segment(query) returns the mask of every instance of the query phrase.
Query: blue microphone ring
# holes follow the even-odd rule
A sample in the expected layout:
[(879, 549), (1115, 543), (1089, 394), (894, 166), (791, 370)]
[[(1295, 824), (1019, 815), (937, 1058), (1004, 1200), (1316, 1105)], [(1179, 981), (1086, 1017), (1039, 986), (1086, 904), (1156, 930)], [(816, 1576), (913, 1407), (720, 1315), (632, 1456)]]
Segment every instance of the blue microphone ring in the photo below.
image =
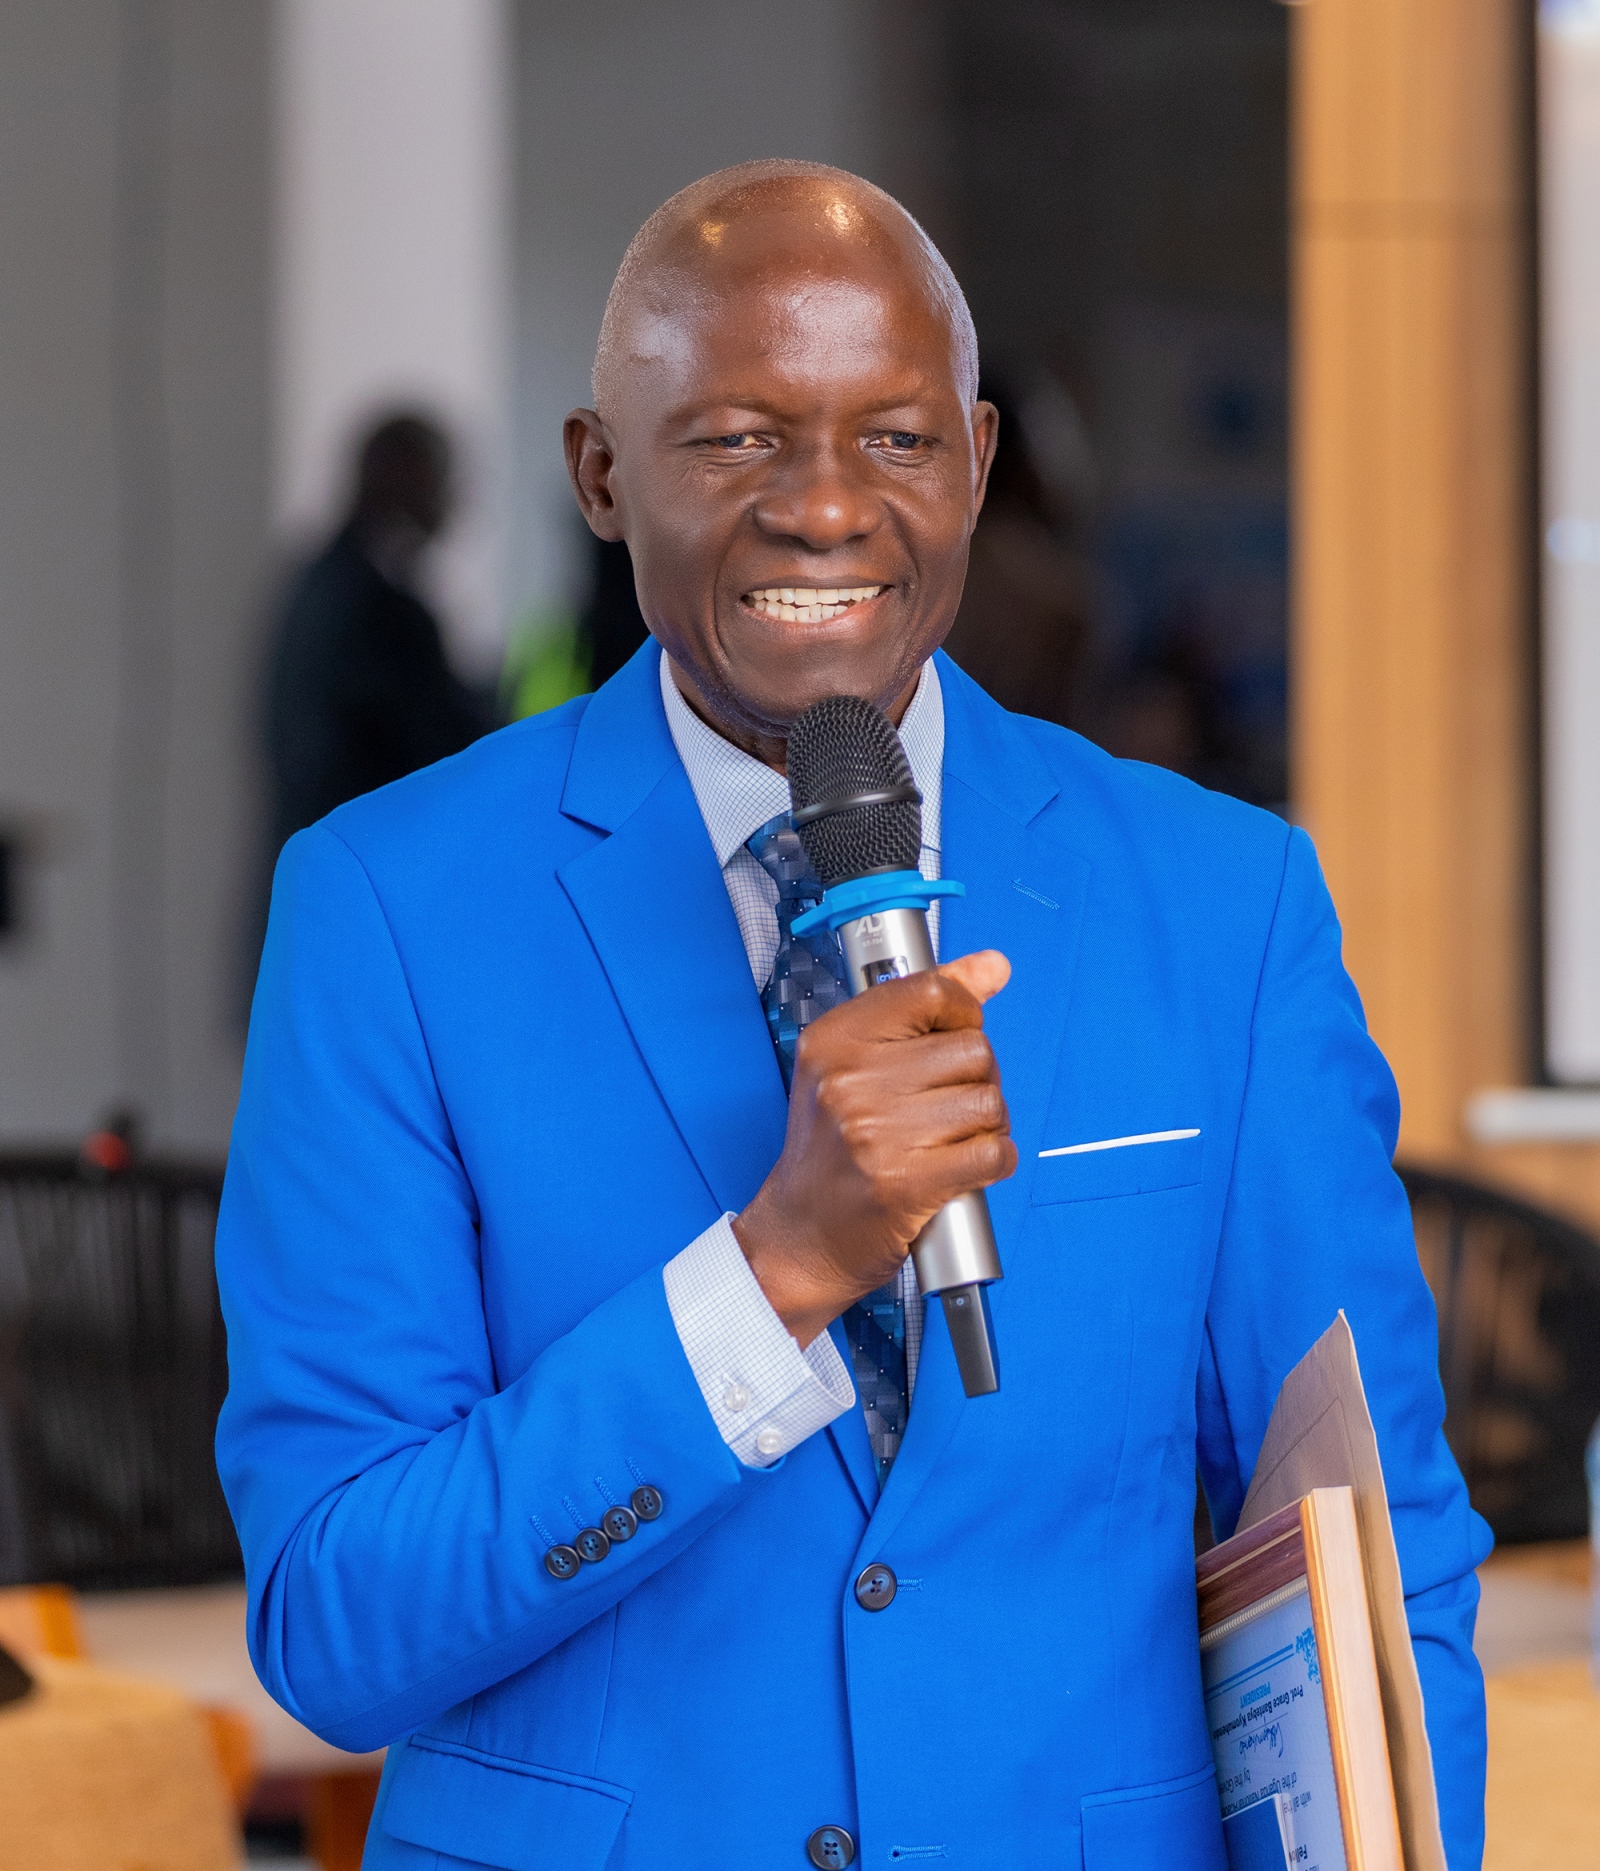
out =
[(926, 910), (933, 899), (966, 896), (965, 885), (950, 879), (927, 880), (916, 870), (874, 873), (838, 884), (826, 892), (820, 904), (795, 918), (791, 926), (794, 933), (801, 936), (823, 928), (836, 932), (846, 922), (895, 909)]

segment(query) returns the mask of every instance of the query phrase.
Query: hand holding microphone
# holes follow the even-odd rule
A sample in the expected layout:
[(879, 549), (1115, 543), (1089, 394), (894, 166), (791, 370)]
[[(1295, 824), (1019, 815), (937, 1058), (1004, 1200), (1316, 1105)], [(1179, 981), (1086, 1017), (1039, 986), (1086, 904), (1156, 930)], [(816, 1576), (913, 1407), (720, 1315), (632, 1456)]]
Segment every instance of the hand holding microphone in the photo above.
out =
[(985, 1288), (1001, 1275), (982, 1188), (1012, 1173), (1017, 1161), (995, 1059), (982, 1029), (982, 1003), (1003, 987), (1011, 971), (1004, 957), (990, 950), (935, 968), (926, 923), (926, 901), (960, 886), (924, 884), (916, 872), (922, 813), (898, 737), (880, 710), (854, 698), (833, 698), (806, 711), (790, 735), (789, 766), (797, 829), (829, 895), (814, 916), (838, 930), (853, 998), (808, 1026), (798, 1047), (784, 1151), (756, 1198), (735, 1222), (735, 1232), (775, 1310), (803, 1345), (858, 1299), (894, 1278), (908, 1250), (914, 1252), (922, 1292), (942, 1296), (965, 1388), (975, 1396), (999, 1387)]

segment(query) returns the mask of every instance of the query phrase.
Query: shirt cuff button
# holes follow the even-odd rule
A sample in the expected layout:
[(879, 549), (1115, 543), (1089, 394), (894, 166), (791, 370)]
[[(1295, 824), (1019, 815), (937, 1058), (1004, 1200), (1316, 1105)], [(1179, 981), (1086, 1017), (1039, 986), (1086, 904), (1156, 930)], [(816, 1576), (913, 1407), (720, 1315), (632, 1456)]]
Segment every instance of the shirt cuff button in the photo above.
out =
[(723, 1394), (723, 1406), (731, 1413), (738, 1413), (747, 1409), (751, 1401), (751, 1392), (743, 1385), (736, 1381), (729, 1384)]
[(758, 1454), (771, 1459), (777, 1456), (783, 1451), (784, 1441), (782, 1433), (776, 1428), (768, 1427), (761, 1430), (755, 1440), (755, 1447)]

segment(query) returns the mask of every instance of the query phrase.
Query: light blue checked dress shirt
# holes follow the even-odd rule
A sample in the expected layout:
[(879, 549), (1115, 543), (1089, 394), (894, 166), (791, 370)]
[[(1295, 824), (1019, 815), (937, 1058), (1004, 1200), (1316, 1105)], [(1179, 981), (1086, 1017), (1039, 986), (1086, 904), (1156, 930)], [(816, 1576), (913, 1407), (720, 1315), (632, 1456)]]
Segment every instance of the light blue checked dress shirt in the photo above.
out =
[[(827, 1331), (802, 1351), (774, 1312), (734, 1237), (730, 1212), (669, 1262), (663, 1271), (667, 1300), (692, 1371), (725, 1444), (747, 1466), (768, 1466), (853, 1405), (856, 1389)], [(733, 904), (758, 996), (769, 979), (779, 940), (776, 914), (777, 886), (745, 845), (749, 837), (790, 805), (787, 779), (717, 734), (691, 710), (676, 686), (663, 652), (659, 674), (668, 724), (696, 797)], [(924, 805), (920, 870), (930, 880), (939, 877), (944, 710), (937, 672), (929, 661), (901, 725), (900, 734)], [(902, 1268), (908, 1387), (914, 1391), (923, 1326), (923, 1306), (909, 1259)], [(938, 904), (930, 910), (930, 929), (938, 952)]]

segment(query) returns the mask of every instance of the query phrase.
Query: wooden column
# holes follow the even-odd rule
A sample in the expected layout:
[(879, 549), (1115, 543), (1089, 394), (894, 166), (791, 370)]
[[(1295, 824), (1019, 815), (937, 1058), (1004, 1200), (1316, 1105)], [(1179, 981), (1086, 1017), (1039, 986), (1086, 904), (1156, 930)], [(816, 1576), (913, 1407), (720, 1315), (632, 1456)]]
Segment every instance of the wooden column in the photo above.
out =
[(1296, 814), (1315, 837), (1344, 926), (1346, 959), (1402, 1089), (1402, 1154), (1505, 1185), (1600, 1229), (1600, 1145), (1472, 1146), (1463, 1127), (1464, 1106), (1475, 1090), (1530, 1082), (1535, 1056), (1532, 675), (1530, 328), (1533, 268), (1527, 161), (1527, 0), (1302, 0), (1294, 17), (1294, 790)]
[(1403, 1091), (1403, 1152), (1435, 1162), (1468, 1155), (1461, 1112), (1472, 1090), (1523, 1080), (1527, 1032), (1528, 596), (1525, 562), (1528, 278), (1520, 0), (1304, 0), (1294, 19), (1294, 789), (1297, 815), (1315, 837), (1344, 926), (1346, 958)]

